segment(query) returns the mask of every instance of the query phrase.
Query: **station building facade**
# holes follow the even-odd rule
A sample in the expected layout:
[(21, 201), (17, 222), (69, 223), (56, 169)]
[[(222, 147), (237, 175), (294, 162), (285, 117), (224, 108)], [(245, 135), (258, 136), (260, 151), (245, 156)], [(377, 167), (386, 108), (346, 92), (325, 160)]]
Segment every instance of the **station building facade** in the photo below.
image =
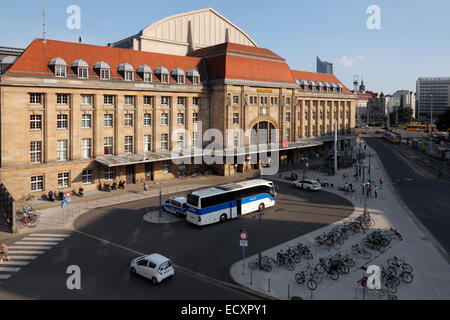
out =
[[(213, 128), (225, 133), (231, 131), (220, 143), (227, 149), (270, 143), (271, 137), (258, 133), (268, 129), (277, 129), (280, 136), (279, 159), (282, 165), (297, 161), (306, 154), (332, 149), (334, 142), (334, 126), (336, 122), (339, 134), (339, 150), (347, 150), (354, 144), (355, 112), (356, 97), (334, 75), (292, 70), (283, 58), (267, 49), (260, 48), (247, 37), (232, 36), (247, 43), (233, 43), (228, 30), (222, 38), (217, 36), (217, 44), (197, 46), (187, 43), (188, 51), (186, 55), (155, 52), (111, 46), (99, 46), (40, 39), (35, 39), (5, 74), (0, 77), (0, 180), (16, 200), (32, 193), (36, 198), (51, 191), (71, 191), (83, 187), (87, 190), (96, 189), (101, 183), (123, 180), (132, 183), (170, 179), (187, 170), (204, 170), (205, 164), (189, 164), (194, 146), (203, 147), (209, 143), (202, 138), (205, 131)], [(230, 175), (258, 168), (262, 163), (248, 161), (249, 152), (244, 163), (218, 164), (212, 166), (214, 173), (222, 175)], [(181, 147), (183, 162), (175, 164), (172, 149)], [(196, 27), (191, 25), (187, 39), (194, 40)], [(212, 14), (209, 8), (200, 14)], [(174, 133), (178, 129), (184, 130), (185, 134)], [(166, 49), (170, 47), (170, 41), (166, 40)], [(250, 131), (250, 135), (241, 134)]]

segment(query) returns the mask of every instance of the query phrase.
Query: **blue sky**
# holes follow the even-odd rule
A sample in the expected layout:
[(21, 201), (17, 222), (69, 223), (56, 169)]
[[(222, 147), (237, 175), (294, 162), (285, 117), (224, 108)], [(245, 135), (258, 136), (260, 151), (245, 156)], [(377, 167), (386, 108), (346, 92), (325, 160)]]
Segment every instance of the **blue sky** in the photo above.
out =
[[(47, 12), (47, 37), (56, 40), (75, 41), (81, 35), (86, 43), (102, 45), (119, 40), (136, 33), (148, 25), (167, 16), (208, 7), (212, 7), (246, 32), (262, 47), (268, 48), (286, 59), (291, 68), (315, 72), (316, 54), (323, 60), (335, 62), (335, 75), (351, 89), (354, 75), (363, 75), (367, 89), (377, 92), (392, 93), (399, 89), (415, 90), (416, 78), (423, 76), (450, 76), (450, 1), (446, 0), (284, 0), (207, 1), (199, 0), (184, 1), (172, 0), (166, 1), (144, 0), (112, 1), (100, 0), (46, 0)], [(26, 47), (33, 39), (42, 36), (42, 0), (15, 0), (2, 2), (0, 14), (0, 46)], [(69, 16), (65, 11), (69, 5), (78, 5), (81, 9), (81, 30), (70, 30), (66, 28), (66, 21)], [(369, 30), (365, 24), (369, 16), (366, 12), (369, 5), (378, 5), (381, 10), (381, 30)]]

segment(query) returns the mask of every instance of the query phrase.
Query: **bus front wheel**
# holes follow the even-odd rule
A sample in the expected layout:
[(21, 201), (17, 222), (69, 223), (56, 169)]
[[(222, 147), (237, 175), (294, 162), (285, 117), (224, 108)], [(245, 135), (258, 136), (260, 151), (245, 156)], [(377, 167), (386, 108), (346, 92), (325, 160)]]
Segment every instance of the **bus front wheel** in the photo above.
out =
[(259, 212), (262, 212), (265, 208), (264, 202), (263, 204), (262, 202), (259, 206)]
[(222, 223), (226, 221), (227, 220), (227, 216), (228, 215), (224, 214), (220, 217), (220, 222)]

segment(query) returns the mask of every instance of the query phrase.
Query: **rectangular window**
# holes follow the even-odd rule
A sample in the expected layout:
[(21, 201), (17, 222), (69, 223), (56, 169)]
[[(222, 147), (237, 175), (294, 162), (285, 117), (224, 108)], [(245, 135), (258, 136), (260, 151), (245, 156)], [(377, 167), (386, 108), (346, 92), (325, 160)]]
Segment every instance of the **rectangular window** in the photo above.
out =
[(150, 96), (144, 96), (144, 105), (152, 105), (152, 97)]
[(178, 84), (184, 84), (185, 82), (185, 77), (183, 75), (179, 75), (177, 81)]
[(125, 136), (125, 153), (133, 153), (133, 137), (131, 136)]
[(268, 97), (264, 97), (264, 105), (267, 105), (268, 103)]
[(92, 105), (92, 95), (82, 95), (82, 105), (90, 105), (88, 106)]
[(30, 153), (31, 159), (31, 163), (41, 163), (42, 161), (42, 142), (40, 141), (34, 141), (36, 142), (31, 142)]
[(144, 152), (151, 152), (151, 135), (144, 135)]
[(82, 79), (87, 79), (88, 77), (88, 68), (78, 68), (78, 77)]
[(129, 126), (127, 127), (133, 126), (133, 114), (125, 114), (125, 126)]
[(68, 103), (68, 95), (66, 94), (57, 94), (57, 104), (60, 105), (67, 105)]
[(42, 128), (42, 115), (30, 115), (30, 129), (33, 130), (41, 130)]
[(86, 139), (82, 139), (82, 159), (85, 160), (90, 159), (91, 157), (91, 139), (89, 138), (84, 138)]
[(164, 150), (168, 150), (168, 134), (162, 134), (161, 137), (161, 149)]
[(286, 129), (285, 134), (285, 141), (290, 141), (290, 129)]
[(105, 155), (109, 155), (113, 154), (113, 137), (105, 137), (104, 140), (104, 153)]
[(105, 179), (106, 181), (110, 181), (115, 180), (115, 168), (105, 168)]
[(193, 113), (193, 122), (194, 124), (198, 122), (198, 118), (199, 114), (197, 113)]
[(91, 128), (92, 126), (92, 118), (91, 114), (83, 114), (82, 117), (82, 128)]
[(113, 105), (114, 100), (114, 96), (112, 95), (105, 95), (104, 98), (104, 105), (108, 105), (109, 106)]
[(145, 115), (144, 113), (144, 126), (151, 126), (151, 114), (146, 113)]
[(162, 96), (164, 97), (161, 97), (161, 105), (168, 105), (168, 100), (170, 99), (166, 96)]
[(169, 173), (170, 169), (170, 165), (169, 161), (163, 161), (162, 166), (162, 173), (167, 174), (165, 173)]
[(168, 83), (169, 81), (169, 75), (167, 74), (162, 74), (161, 77), (161, 82), (164, 83)]
[(278, 105), (278, 99), (276, 96), (274, 99), (274, 104), (277, 105)]
[(87, 169), (89, 170), (84, 170), (82, 173), (82, 178), (83, 184), (93, 184), (93, 170), (91, 169)]
[(287, 112), (286, 115), (286, 122), (290, 122), (291, 120), (291, 116), (290, 112)]
[(144, 73), (143, 78), (144, 82), (152, 82), (152, 73)]
[(57, 161), (67, 161), (68, 159), (68, 140), (58, 140), (57, 143)]
[(32, 192), (36, 192), (43, 191), (44, 189), (44, 176), (32, 176), (31, 179), (31, 190)]
[(233, 113), (233, 124), (239, 124), (239, 113)]
[(177, 124), (180, 125), (184, 125), (184, 113), (178, 113), (177, 118)]
[(193, 132), (192, 135), (193, 133), (192, 138), (193, 136), (192, 141), (192, 146), (193, 148), (198, 147), (200, 147), (196, 144), (198, 144), (198, 132)]
[(109, 80), (110, 78), (110, 70), (108, 69), (101, 69), (100, 72), (100, 79), (103, 80)]
[(161, 125), (168, 125), (168, 114), (166, 113), (162, 113), (161, 116)]
[(238, 132), (234, 132), (233, 135), (233, 141), (234, 147), (239, 147), (239, 134)]
[(55, 76), (58, 77), (66, 77), (66, 67), (64, 66), (56, 66), (55, 69)]
[(200, 79), (199, 77), (193, 77), (193, 85), (199, 85)]
[(68, 115), (66, 114), (60, 114), (58, 115), (57, 116), (57, 129), (67, 129), (68, 127)]
[(193, 105), (198, 106), (199, 104), (199, 98), (198, 97), (194, 97), (193, 100)]
[(287, 97), (286, 100), (286, 104), (289, 105), (291, 104), (291, 98)]
[(112, 128), (113, 126), (113, 115), (111, 114), (105, 114), (104, 117), (104, 127), (107, 128)]
[(133, 81), (134, 76), (134, 72), (130, 71), (125, 71), (124, 76), (125, 81)]
[(125, 96), (125, 105), (131, 106), (134, 105), (134, 97), (132, 96)]
[(69, 186), (69, 172), (65, 172), (63, 173), (59, 173), (58, 176), (58, 188), (68, 188)]
[(30, 104), (41, 105), (42, 103), (42, 94), (36, 93), (32, 93), (28, 96), (30, 96)]
[(233, 104), (238, 104), (239, 102), (239, 96), (233, 96)]
[(184, 105), (185, 103), (185, 98), (183, 97), (178, 97), (177, 100), (177, 104), (180, 105)]

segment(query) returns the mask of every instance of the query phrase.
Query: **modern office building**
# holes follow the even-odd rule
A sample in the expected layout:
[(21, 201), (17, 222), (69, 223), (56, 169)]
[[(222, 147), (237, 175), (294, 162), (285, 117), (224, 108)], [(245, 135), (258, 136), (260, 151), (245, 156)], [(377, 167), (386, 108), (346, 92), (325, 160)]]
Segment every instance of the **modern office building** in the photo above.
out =
[(417, 95), (417, 118), (420, 120), (429, 120), (431, 116), (431, 108), (433, 111), (433, 118), (437, 119), (440, 114), (444, 112), (449, 105), (449, 95), (450, 77), (436, 77), (434, 78), (418, 78), (416, 85), (417, 87), (416, 93)]
[(323, 61), (321, 61), (319, 57), (316, 57), (316, 71), (319, 73), (329, 74), (333, 74), (333, 64), (329, 62)]
[(387, 110), (387, 112), (392, 112), (400, 109), (407, 108), (411, 108), (413, 111), (413, 117), (415, 117), (416, 113), (416, 94), (413, 92), (409, 90), (399, 90), (392, 94), (392, 102), (388, 105)]
[[(189, 43), (168, 39), (165, 50), (175, 49), (177, 55), (157, 52), (47, 40), (35, 39), (20, 57), (0, 79), (0, 180), (16, 200), (30, 193), (37, 197), (52, 190), (71, 191), (83, 186), (87, 190), (96, 189), (99, 184), (121, 180), (131, 183), (174, 178), (178, 173), (204, 169), (207, 165), (218, 175), (230, 175), (260, 168), (261, 162), (258, 151), (250, 150), (251, 146), (259, 146), (277, 142), (280, 164), (299, 161), (303, 155), (333, 149), (335, 121), (339, 132), (339, 150), (349, 150), (355, 142), (355, 95), (333, 75), (292, 70), (284, 59), (270, 50), (251, 45), (228, 42), (213, 44), (224, 40), (251, 39), (247, 34), (238, 35), (228, 31), (207, 46), (197, 43), (198, 35), (210, 32), (211, 36), (203, 39), (213, 39), (217, 30), (195, 24), (198, 15), (206, 14), (221, 20), (220, 16), (208, 9), (191, 13), (191, 18), (181, 15), (172, 17), (176, 26), (179, 18), (191, 21), (191, 44), (194, 50), (182, 56), (180, 46), (189, 47)], [(210, 165), (203, 162), (193, 164), (195, 146), (201, 149), (213, 141), (218, 145), (217, 157), (225, 158), (224, 152), (231, 150), (231, 158), (243, 157), (245, 161)], [(222, 140), (204, 136), (207, 129), (216, 129), (225, 134)], [(274, 137), (267, 129), (276, 129), (279, 137)], [(158, 26), (172, 23), (170, 19), (164, 19)], [(164, 32), (155, 34), (167, 39)], [(142, 41), (148, 40), (143, 31)]]

